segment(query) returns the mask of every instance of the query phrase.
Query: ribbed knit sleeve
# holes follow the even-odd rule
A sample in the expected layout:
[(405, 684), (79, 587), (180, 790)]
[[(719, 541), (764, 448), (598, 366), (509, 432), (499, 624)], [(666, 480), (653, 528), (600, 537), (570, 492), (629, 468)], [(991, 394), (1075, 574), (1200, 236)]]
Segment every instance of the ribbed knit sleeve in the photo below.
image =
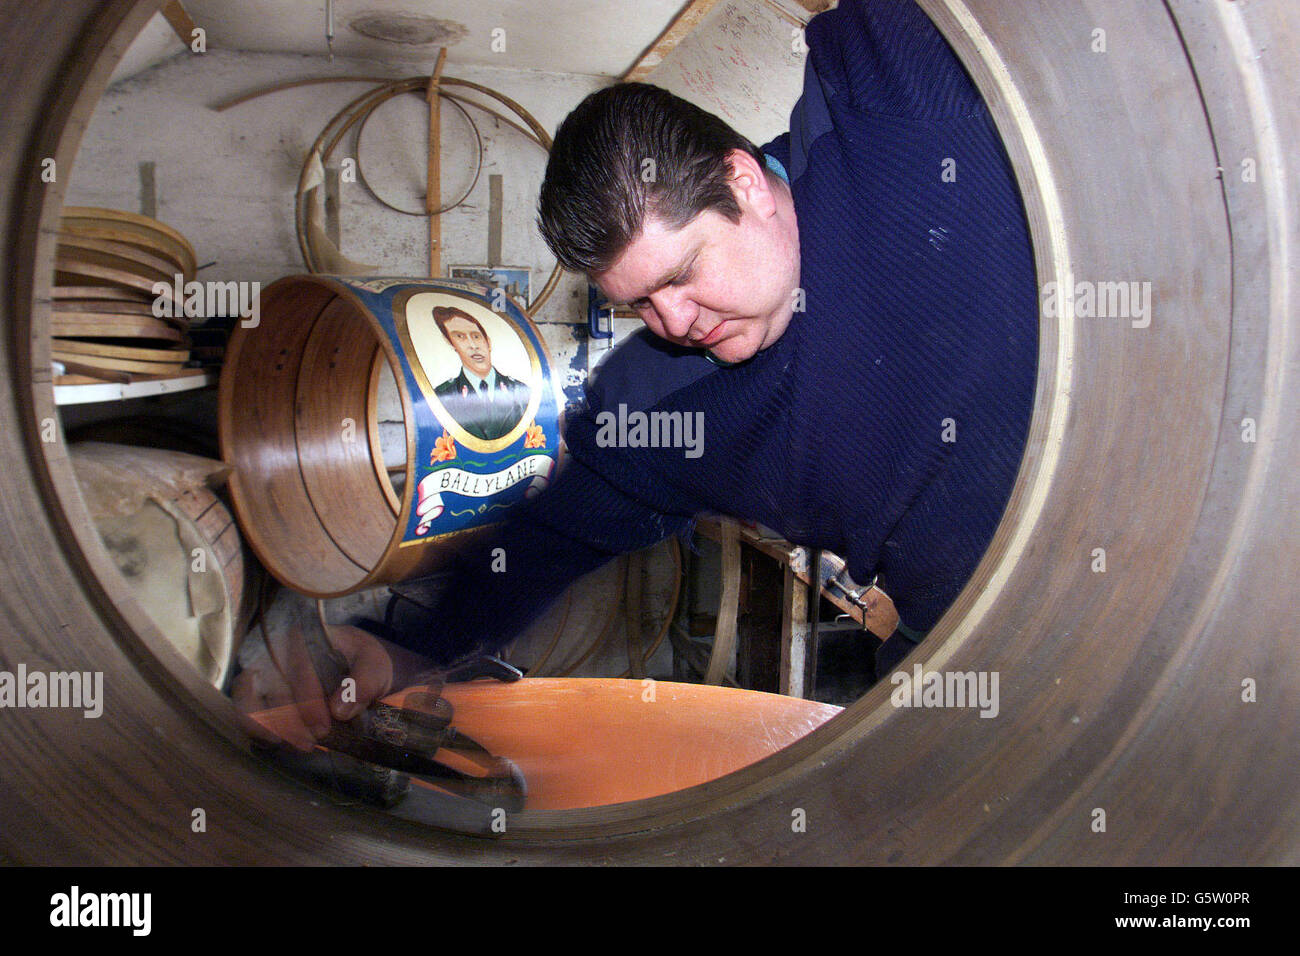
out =
[(807, 26), (808, 65), (817, 75), (828, 99), (835, 99), (861, 115), (882, 115), (931, 121), (973, 115), (983, 110), (982, 99), (943, 38), (920, 8), (910, 0), (841, 0), (837, 7), (815, 17)]
[[(786, 334), (797, 338), (800, 379), (808, 389), (793, 401), (796, 430), (791, 459), (810, 474), (798, 487), (834, 490), (801, 509), (813, 530), (807, 540), (841, 552), (858, 581), (877, 573), (906, 625), (921, 632), (932, 627), (969, 578), (999, 522), (1022, 455), (1032, 405), (1037, 356), (1037, 291), (1031, 243), (1015, 178), (992, 119), (956, 55), (919, 7), (908, 0), (843, 0), (836, 9), (813, 18), (807, 30), (809, 48), (803, 92), (791, 115), (790, 133), (765, 147), (790, 170), (799, 228), (807, 311)], [(803, 531), (780, 517), (774, 527)]]
[(449, 661), (476, 648), (495, 651), (519, 635), (576, 580), (619, 555), (643, 549), (687, 528), (692, 508), (655, 477), (629, 462), (619, 448), (600, 448), (596, 418), (604, 408), (605, 390), (592, 383), (587, 386), (585, 401), (569, 411), (565, 429), (568, 454), (555, 481), (544, 493), (513, 508), (504, 522), (480, 534), (454, 557), (450, 576), (427, 629), (395, 635), (397, 642), (439, 661)]

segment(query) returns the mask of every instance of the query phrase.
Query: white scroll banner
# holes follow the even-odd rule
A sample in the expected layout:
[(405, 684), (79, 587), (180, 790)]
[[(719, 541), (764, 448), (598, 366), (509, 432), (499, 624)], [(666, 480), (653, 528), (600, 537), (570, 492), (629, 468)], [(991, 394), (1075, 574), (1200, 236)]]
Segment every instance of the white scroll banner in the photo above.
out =
[(538, 454), (521, 459), (502, 471), (487, 474), (470, 472), (454, 467), (445, 468), (427, 475), (417, 486), (416, 514), (420, 521), (415, 530), (417, 537), (428, 533), (430, 526), (444, 511), (443, 493), (452, 493), (471, 498), (486, 498), (494, 496), (526, 480), (532, 480), (524, 495), (530, 498), (546, 489), (556, 462), (551, 456)]

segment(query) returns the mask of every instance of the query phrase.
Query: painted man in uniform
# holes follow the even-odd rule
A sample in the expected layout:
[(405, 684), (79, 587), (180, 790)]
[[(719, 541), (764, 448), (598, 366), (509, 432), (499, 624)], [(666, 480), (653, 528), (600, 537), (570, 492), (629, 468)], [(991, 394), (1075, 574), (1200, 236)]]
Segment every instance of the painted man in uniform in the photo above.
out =
[(471, 435), (485, 441), (500, 439), (509, 433), (520, 421), (527, 405), (528, 387), (496, 369), (491, 360), (491, 342), (481, 323), (463, 310), (452, 307), (436, 307), (433, 316), (443, 335), (458, 355), (462, 364), (460, 372), (435, 387), (435, 394), (452, 417)]

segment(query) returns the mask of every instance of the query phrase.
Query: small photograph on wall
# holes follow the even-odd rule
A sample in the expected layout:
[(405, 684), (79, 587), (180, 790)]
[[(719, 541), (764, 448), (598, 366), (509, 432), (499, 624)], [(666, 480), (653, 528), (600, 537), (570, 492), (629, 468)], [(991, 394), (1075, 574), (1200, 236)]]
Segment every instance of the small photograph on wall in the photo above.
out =
[(472, 281), (480, 283), (489, 289), (501, 289), (523, 307), (530, 305), (530, 270), (526, 267), (474, 265), (454, 265), (448, 267), (448, 277)]

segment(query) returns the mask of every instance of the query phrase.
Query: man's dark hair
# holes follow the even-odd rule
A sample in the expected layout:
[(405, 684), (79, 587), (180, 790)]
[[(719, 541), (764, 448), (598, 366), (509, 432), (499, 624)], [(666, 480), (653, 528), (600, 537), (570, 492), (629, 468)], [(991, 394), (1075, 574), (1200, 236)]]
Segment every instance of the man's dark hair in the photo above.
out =
[(589, 273), (609, 269), (639, 232), (651, 212), (670, 229), (680, 229), (703, 210), (712, 209), (738, 223), (741, 213), (729, 184), (731, 169), (726, 156), (734, 149), (745, 150), (763, 165), (762, 152), (720, 118), (660, 88), (642, 83), (621, 83), (589, 95), (562, 121), (554, 140), (539, 198), (537, 223), (549, 247), (566, 268)]
[(445, 326), (452, 318), (464, 318), (476, 325), (486, 341), (489, 337), (479, 321), (471, 315), (459, 308), (439, 306), (432, 309), (432, 314), (442, 333), (450, 344), (451, 340)]

